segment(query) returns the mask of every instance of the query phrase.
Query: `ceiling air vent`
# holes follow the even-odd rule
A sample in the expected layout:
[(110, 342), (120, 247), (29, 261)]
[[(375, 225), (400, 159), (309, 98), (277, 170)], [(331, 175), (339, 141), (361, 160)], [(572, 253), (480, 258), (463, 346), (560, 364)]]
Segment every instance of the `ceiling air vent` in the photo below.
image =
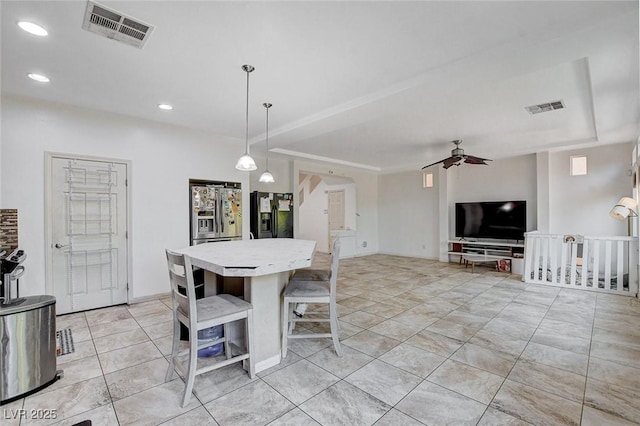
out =
[(82, 28), (86, 30), (103, 36), (135, 47), (142, 48), (146, 42), (154, 27), (139, 20), (123, 14), (93, 2), (89, 1), (88, 3)]
[(563, 104), (562, 100), (555, 101), (536, 105), (524, 107), (530, 114), (536, 114), (565, 108), (564, 104)]

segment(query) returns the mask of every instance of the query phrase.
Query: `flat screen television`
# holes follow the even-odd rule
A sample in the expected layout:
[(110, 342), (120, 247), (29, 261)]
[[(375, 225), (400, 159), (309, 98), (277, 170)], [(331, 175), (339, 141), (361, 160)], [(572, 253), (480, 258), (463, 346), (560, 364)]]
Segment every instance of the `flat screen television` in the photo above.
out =
[(456, 203), (455, 218), (455, 227), (456, 237), (461, 238), (477, 238), (496, 239), (523, 240), (526, 229), (526, 201), (500, 201), (496, 202), (474, 202)]

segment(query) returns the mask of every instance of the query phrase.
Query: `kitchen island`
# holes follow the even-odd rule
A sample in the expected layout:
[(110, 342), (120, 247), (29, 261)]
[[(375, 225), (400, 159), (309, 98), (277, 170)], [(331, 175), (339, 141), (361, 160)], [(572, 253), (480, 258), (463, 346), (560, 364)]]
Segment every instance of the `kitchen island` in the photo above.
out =
[(193, 265), (205, 269), (205, 296), (215, 294), (217, 290), (217, 276), (228, 277), (244, 277), (244, 298), (254, 306), (254, 352), (253, 357), (257, 373), (278, 364), (281, 359), (281, 294), (288, 281), (293, 270), (310, 266), (313, 258), (316, 241), (283, 238), (281, 239), (263, 239), (217, 242), (181, 248), (173, 251), (190, 256)]

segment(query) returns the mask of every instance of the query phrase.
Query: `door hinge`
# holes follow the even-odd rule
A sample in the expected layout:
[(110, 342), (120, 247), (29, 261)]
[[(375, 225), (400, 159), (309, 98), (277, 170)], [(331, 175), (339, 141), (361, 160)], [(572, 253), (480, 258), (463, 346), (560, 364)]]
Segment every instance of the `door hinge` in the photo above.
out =
[(125, 239), (128, 239), (128, 231), (125, 231)]
[(125, 186), (128, 186), (128, 179), (125, 179)]
[(127, 281), (126, 286), (127, 291), (129, 291), (129, 284)]

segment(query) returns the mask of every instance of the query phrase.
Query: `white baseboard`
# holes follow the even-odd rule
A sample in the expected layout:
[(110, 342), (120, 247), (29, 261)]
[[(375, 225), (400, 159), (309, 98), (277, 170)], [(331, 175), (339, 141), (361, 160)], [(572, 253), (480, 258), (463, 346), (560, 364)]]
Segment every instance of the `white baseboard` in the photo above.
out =
[(165, 293), (160, 293), (152, 295), (139, 297), (133, 299), (128, 301), (129, 306), (130, 305), (156, 300), (172, 296), (171, 295), (170, 291)]
[(439, 261), (439, 258), (437, 258), (426, 256), (422, 256), (412, 253), (393, 252), (389, 251), (379, 251), (377, 254), (394, 256), (405, 257), (415, 258), (429, 260)]
[(272, 367), (277, 365), (281, 362), (281, 358), (280, 354), (278, 354), (271, 357), (256, 363), (255, 369), (256, 373), (266, 370)]

